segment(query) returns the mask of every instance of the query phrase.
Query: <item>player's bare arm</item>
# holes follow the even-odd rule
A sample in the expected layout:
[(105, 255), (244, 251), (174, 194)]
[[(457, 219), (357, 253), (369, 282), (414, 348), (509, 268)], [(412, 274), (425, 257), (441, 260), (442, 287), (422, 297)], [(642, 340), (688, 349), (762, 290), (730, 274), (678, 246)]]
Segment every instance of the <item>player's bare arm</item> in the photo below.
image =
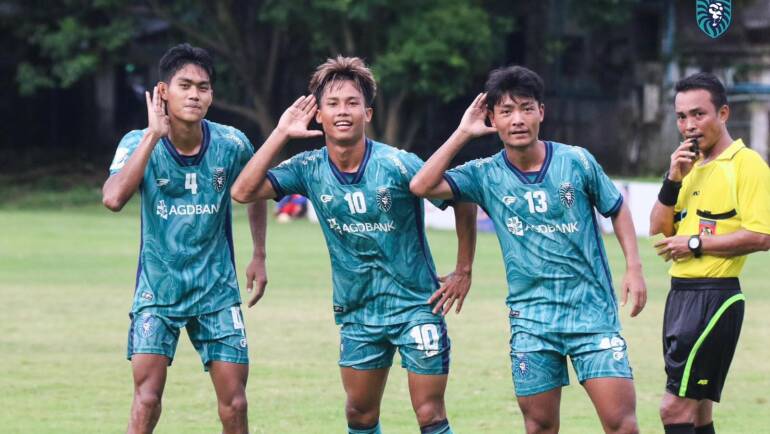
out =
[(148, 115), (148, 126), (136, 150), (119, 172), (109, 177), (103, 186), (103, 204), (112, 211), (119, 212), (137, 190), (143, 178), (147, 163), (155, 146), (161, 139), (169, 134), (170, 126), (170, 120), (166, 112), (165, 103), (159, 95), (158, 86), (154, 86), (152, 98), (149, 92), (145, 92)]
[(249, 308), (255, 305), (263, 297), (267, 282), (267, 275), (265, 262), (266, 258), (265, 241), (266, 243), (267, 206), (265, 200), (259, 200), (248, 205), (247, 212), (253, 244), (253, 255), (246, 269), (247, 291), (250, 295), (247, 304)]
[(466, 110), (458, 127), (442, 146), (432, 155), (421, 169), (413, 178), (410, 183), (410, 189), (416, 196), (443, 199), (450, 199), (453, 195), (451, 188), (443, 176), (455, 155), (472, 139), (488, 134), (498, 132), (495, 128), (487, 126), (485, 122), (487, 116), (486, 93), (480, 93)]
[(306, 138), (319, 137), (323, 135), (322, 131), (308, 129), (309, 122), (313, 119), (318, 108), (314, 95), (307, 95), (299, 98), (283, 113), (276, 127), (264, 143), (254, 155), (238, 177), (231, 190), (232, 198), (238, 202), (247, 203), (260, 199), (270, 199), (275, 198), (276, 194), (271, 185), (266, 179), (266, 174), (272, 163), (289, 140)]
[(626, 271), (623, 278), (621, 286), (621, 305), (625, 307), (630, 293), (632, 304), (630, 316), (635, 317), (641, 312), (646, 304), (647, 298), (647, 290), (643, 275), (641, 261), (639, 256), (636, 235), (630, 211), (624, 202), (617, 214), (612, 218), (612, 222), (615, 235), (618, 240), (624, 255), (626, 262)]
[(458, 239), (458, 248), (456, 268), (453, 272), (439, 279), (442, 284), (440, 288), (434, 292), (428, 301), (429, 305), (436, 303), (432, 313), (445, 315), (450, 312), (456, 301), (456, 313), (460, 313), (465, 299), (470, 289), (472, 278), (472, 267), (475, 253), (476, 239), (476, 224), (477, 206), (472, 203), (456, 203), (454, 207), (456, 232)]
[[(692, 170), (698, 155), (697, 153), (690, 151), (693, 144), (692, 140), (688, 139), (680, 143), (680, 146), (672, 153), (670, 167), (667, 176), (667, 182), (681, 185), (682, 179)], [(674, 235), (674, 204), (670, 205), (664, 205), (659, 199), (654, 205), (651, 213), (650, 222), (650, 235), (661, 233), (668, 236)]]

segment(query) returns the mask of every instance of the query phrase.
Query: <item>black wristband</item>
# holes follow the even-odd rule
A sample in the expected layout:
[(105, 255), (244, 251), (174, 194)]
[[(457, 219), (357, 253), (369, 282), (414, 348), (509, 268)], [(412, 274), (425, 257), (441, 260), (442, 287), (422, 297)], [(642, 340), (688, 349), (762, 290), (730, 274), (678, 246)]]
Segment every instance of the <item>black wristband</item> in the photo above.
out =
[(682, 184), (681, 182), (674, 182), (668, 178), (668, 171), (664, 178), (664, 180), (658, 195), (658, 199), (663, 205), (668, 206), (673, 206), (676, 204), (679, 192), (681, 188)]

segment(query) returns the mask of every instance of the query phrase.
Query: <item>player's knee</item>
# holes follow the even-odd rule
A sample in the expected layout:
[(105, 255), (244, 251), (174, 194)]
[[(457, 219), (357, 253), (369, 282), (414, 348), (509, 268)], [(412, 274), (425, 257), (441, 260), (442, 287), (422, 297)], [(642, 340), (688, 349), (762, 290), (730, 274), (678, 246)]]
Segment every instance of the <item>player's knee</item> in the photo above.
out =
[(220, 412), (223, 417), (239, 417), (246, 414), (248, 405), (246, 397), (242, 395), (238, 395), (225, 402), (220, 402)]
[(346, 417), (349, 425), (362, 426), (373, 426), (379, 421), (379, 408), (367, 408), (348, 402), (346, 405)]
[(161, 407), (161, 394), (153, 391), (145, 391), (137, 390), (135, 393), (135, 403), (139, 405), (136, 406), (138, 411), (151, 413), (157, 410)]
[(639, 430), (636, 417), (632, 414), (619, 417), (606, 423), (607, 432), (615, 434), (638, 434)]
[(415, 406), (414, 409), (419, 426), (424, 426), (436, 423), (446, 419), (446, 415), (443, 400), (430, 400)]
[(659, 410), (660, 417), (663, 424), (684, 423), (692, 423), (692, 415), (688, 412), (686, 408), (674, 400), (664, 399), (661, 403)]
[(554, 433), (558, 432), (558, 421), (550, 418), (546, 418), (530, 417), (525, 416), (525, 422), (526, 432), (529, 434)]

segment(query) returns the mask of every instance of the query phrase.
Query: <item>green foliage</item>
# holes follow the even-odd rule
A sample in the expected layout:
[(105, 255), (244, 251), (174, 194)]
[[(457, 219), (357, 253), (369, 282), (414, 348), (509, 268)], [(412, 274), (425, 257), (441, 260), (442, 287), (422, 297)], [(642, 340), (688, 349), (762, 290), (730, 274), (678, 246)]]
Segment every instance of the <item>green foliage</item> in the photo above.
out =
[(628, 21), (635, 5), (639, 4), (642, 0), (594, 0), (588, 1), (582, 0), (569, 0), (569, 10), (573, 16), (577, 17), (578, 21), (584, 26), (588, 28), (600, 28), (624, 23)]
[(22, 94), (30, 94), (42, 88), (60, 87), (64, 88), (69, 87), (85, 76), (96, 71), (99, 66), (114, 60), (116, 55), (133, 37), (133, 21), (130, 15), (117, 13), (126, 2), (114, 0), (86, 1), (69, 0), (52, 4), (45, 2), (17, 2), (18, 19), (14, 26), (16, 36), (20, 39), (27, 41), (32, 50), (26, 56), (29, 60), (20, 63), (17, 72), (16, 79)]

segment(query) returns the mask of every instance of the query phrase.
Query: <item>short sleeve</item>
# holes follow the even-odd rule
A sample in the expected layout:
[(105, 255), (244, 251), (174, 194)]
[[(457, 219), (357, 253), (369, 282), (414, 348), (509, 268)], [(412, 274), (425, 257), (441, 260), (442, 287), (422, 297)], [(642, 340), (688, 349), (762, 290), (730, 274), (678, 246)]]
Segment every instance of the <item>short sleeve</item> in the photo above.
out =
[(119, 143), (109, 169), (110, 175), (113, 175), (119, 172), (125, 165), (133, 153), (137, 148), (143, 135), (143, 130), (133, 130), (124, 136)]
[(616, 215), (620, 209), (624, 198), (615, 185), (595, 159), (587, 150), (580, 148), (577, 150), (584, 155), (588, 162), (587, 179), (587, 191), (592, 203), (602, 216), (607, 217), (612, 217)]
[(253, 145), (242, 131), (236, 129), (234, 134), (237, 147), (236, 164), (236, 173), (240, 173), (246, 165), (253, 155), (255, 151)]
[(271, 184), (276, 194), (276, 200), (279, 200), (285, 196), (292, 194), (299, 194), (308, 197), (305, 180), (305, 174), (308, 169), (309, 160), (306, 159), (308, 152), (303, 152), (292, 157), (284, 161), (274, 168), (269, 170), (267, 174), (267, 178)]
[(454, 201), (474, 202), (483, 205), (482, 201), (481, 184), (482, 181), (479, 176), (479, 172), (480, 160), (473, 160), (449, 170), (445, 173), (444, 178), (448, 183), (453, 193)]
[[(424, 161), (414, 154), (407, 152), (399, 152), (397, 158), (399, 159), (405, 170), (405, 177), (404, 177), (406, 189), (409, 189), (408, 185), (411, 180), (424, 165)], [(451, 205), (451, 201), (439, 199), (428, 199), (433, 205), (443, 210)]]
[(741, 216), (742, 228), (754, 232), (770, 234), (770, 169), (760, 156), (752, 152), (741, 164), (736, 175), (738, 180), (737, 193), (738, 209)]

